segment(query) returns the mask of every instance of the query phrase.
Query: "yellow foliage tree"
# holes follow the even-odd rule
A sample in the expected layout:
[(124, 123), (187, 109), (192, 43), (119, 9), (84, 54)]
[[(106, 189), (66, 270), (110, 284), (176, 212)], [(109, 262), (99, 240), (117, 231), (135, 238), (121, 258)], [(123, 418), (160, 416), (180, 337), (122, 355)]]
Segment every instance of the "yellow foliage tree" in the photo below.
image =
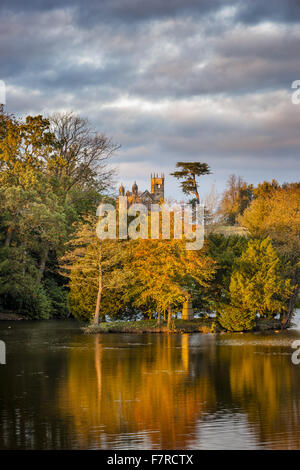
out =
[(146, 302), (152, 302), (157, 310), (159, 323), (161, 314), (168, 311), (168, 325), (170, 326), (172, 313), (172, 309), (177, 308), (185, 301), (191, 299), (194, 290), (202, 286), (207, 286), (215, 271), (214, 261), (206, 255), (205, 250), (198, 251), (194, 250), (186, 250), (184, 240), (140, 240), (135, 241), (135, 246), (133, 252), (133, 269), (136, 282), (136, 288), (138, 291), (137, 301), (140, 305)]
[[(89, 216), (83, 221), (78, 223), (75, 234), (69, 243), (69, 248), (66, 253), (61, 259), (61, 266), (63, 273), (69, 277), (70, 297), (69, 295), (71, 309), (76, 316), (90, 320), (94, 310), (93, 321), (96, 326), (99, 323), (100, 317), (105, 321), (105, 312), (101, 311), (103, 297), (108, 295), (107, 292), (114, 290), (120, 290), (127, 284), (130, 276), (130, 270), (125, 268), (130, 265), (125, 260), (129, 252), (126, 248), (126, 242), (122, 242), (117, 240), (101, 240), (97, 237), (96, 230), (96, 222), (95, 217)], [(77, 315), (78, 310), (82, 311)]]

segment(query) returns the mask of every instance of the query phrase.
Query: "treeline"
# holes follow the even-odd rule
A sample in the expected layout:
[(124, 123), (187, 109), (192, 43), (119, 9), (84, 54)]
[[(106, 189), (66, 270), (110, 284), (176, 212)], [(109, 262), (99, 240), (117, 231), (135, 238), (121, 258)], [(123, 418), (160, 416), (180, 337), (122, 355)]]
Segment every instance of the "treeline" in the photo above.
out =
[(103, 194), (107, 193), (113, 182), (113, 171), (108, 168), (107, 163), (116, 146), (109, 138), (94, 131), (89, 125), (88, 121), (71, 113), (54, 115), (47, 119), (40, 116), (29, 116), (23, 120), (7, 114), (2, 107), (0, 111), (0, 204), (1, 208), (0, 223), (0, 305), (1, 311), (15, 312), (29, 318), (65, 317), (70, 315), (67, 297), (67, 279), (59, 273), (59, 257), (64, 254), (66, 242), (73, 236), (74, 224), (95, 211)]
[[(180, 312), (183, 302), (192, 302), (194, 309), (203, 315), (217, 313), (216, 320), (223, 328), (234, 331), (249, 330), (253, 328), (258, 318), (272, 319), (277, 316), (281, 318), (283, 327), (289, 325), (297, 302), (300, 286), (299, 254), (300, 250), (300, 184), (286, 184), (281, 186), (276, 182), (259, 184), (256, 188), (251, 187), (251, 195), (245, 204), (244, 186), (240, 189), (242, 179), (230, 178), (229, 184), (215, 210), (206, 212), (207, 236), (204, 248), (198, 251), (186, 251), (185, 240), (130, 240), (124, 241), (106, 240), (100, 241), (95, 234), (96, 218), (91, 218), (81, 223), (64, 258), (64, 267), (70, 278), (70, 306), (74, 315), (78, 318), (97, 323), (107, 318), (118, 319), (157, 318), (158, 324), (164, 319), (170, 326), (173, 316)], [(179, 162), (173, 175), (180, 180), (183, 191), (196, 202), (200, 201), (197, 177), (210, 173), (207, 165), (198, 162), (188, 163)], [(235, 212), (235, 222), (245, 228), (247, 235), (224, 236), (219, 233), (213, 214), (216, 213), (219, 223), (229, 223), (228, 214)], [(232, 191), (233, 184), (238, 186)], [(226, 212), (223, 208), (226, 200)]]
[[(217, 313), (216, 321), (225, 329), (239, 331), (253, 328), (258, 317), (271, 319), (279, 315), (284, 326), (290, 323), (299, 296), (300, 284), (300, 184), (279, 185), (276, 181), (265, 182), (255, 187), (234, 176), (230, 177), (227, 187), (220, 200), (213, 198), (206, 205), (205, 217), (207, 234), (204, 249), (197, 251), (186, 251), (184, 240), (99, 240), (96, 235), (96, 208), (101, 201), (115, 202), (107, 194), (112, 194), (114, 186), (114, 173), (107, 165), (111, 156), (117, 147), (109, 138), (94, 131), (86, 120), (72, 114), (59, 114), (46, 119), (41, 116), (28, 117), (24, 120), (6, 114), (2, 108), (0, 115), (0, 202), (1, 206), (0, 227), (0, 311), (15, 312), (27, 318), (73, 317), (95, 323), (109, 319), (157, 318), (158, 323), (165, 321), (170, 325), (174, 316), (181, 311), (184, 302), (192, 302), (194, 309), (201, 315)], [(179, 163), (172, 175), (179, 180), (183, 192), (196, 204), (200, 203), (199, 179), (212, 172), (206, 163)], [(242, 235), (222, 235), (219, 228), (224, 226), (243, 227)]]

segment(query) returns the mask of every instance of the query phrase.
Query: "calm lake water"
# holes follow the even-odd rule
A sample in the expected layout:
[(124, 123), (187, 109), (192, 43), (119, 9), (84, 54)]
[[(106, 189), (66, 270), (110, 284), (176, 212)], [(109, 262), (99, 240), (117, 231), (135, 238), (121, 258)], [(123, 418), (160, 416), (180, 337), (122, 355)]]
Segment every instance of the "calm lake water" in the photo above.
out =
[(150, 334), (138, 335), (116, 334), (84, 336), (75, 321), (46, 321), (42, 322), (0, 322), (0, 339), (7, 343), (7, 365), (0, 365), (0, 449), (257, 449), (300, 449), (300, 366), (291, 363), (291, 343), (300, 337), (300, 329), (277, 334), (167, 335)]

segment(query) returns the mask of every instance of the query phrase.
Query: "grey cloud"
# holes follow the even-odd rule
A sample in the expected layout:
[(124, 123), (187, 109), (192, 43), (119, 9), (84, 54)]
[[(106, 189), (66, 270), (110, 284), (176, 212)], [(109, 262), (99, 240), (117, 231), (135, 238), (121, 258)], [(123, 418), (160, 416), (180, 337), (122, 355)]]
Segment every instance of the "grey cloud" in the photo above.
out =
[[(170, 1), (154, 0), (88, 0), (64, 0), (63, 7), (71, 9), (75, 12), (78, 23), (82, 25), (88, 26), (107, 21), (133, 23), (143, 21), (155, 20), (170, 17), (179, 16), (187, 14), (191, 15), (204, 15), (210, 12), (216, 12), (224, 6), (235, 4), (237, 0), (174, 0)], [(62, 7), (62, 2), (59, 0), (29, 0), (26, 4), (26, 12), (40, 12), (51, 11)], [(0, 8), (4, 11), (17, 11), (24, 10), (24, 1), (20, 0), (2, 0)]]
[(288, 23), (295, 23), (300, 21), (300, 5), (298, 0), (273, 0), (269, 2), (262, 0), (252, 0), (247, 2), (241, 1), (239, 2), (239, 6), (237, 18), (243, 22), (253, 24), (264, 21), (268, 21)]
[(236, 7), (236, 18), (240, 21), (247, 23), (257, 23), (262, 21), (297, 22), (300, 20), (300, 6), (298, 0), (272, 0), (272, 2), (267, 2), (264, 0), (253, 0), (249, 1), (243, 0), (174, 0), (170, 1), (154, 0), (100, 0), (88, 0), (64, 0), (63, 4), (60, 0), (28, 0), (25, 5), (23, 0), (2, 0), (1, 5), (1, 10), (22, 11), (25, 7), (27, 12), (43, 12), (61, 8), (68, 8), (74, 10), (78, 23), (89, 26), (99, 22), (111, 21), (132, 23), (186, 15), (198, 16), (200, 18), (208, 14), (216, 15), (221, 8), (228, 7)]
[[(300, 20), (298, 5), (291, 1), (282, 2), (235, 1), (158, 0), (62, 1), (13, 1), (2, 0), (0, 8), (0, 36), (1, 78), (8, 83), (8, 109), (19, 114), (42, 113), (47, 114), (57, 110), (72, 109), (90, 118), (98, 129), (105, 132), (123, 147), (114, 160), (120, 164), (120, 178), (126, 179), (126, 172), (133, 171), (132, 177), (140, 178), (146, 183), (148, 171), (171, 171), (177, 160), (199, 159), (208, 162), (214, 170), (213, 178), (219, 183), (231, 172), (240, 173), (253, 182), (262, 178), (294, 179), (299, 171), (299, 107), (292, 106), (290, 100), (290, 83), (299, 77), (299, 26), (292, 23)], [(176, 182), (169, 180), (170, 187), (175, 190)], [(270, 21), (269, 29), (263, 26), (264, 21)], [(234, 9), (221, 10), (226, 6)]]
[[(286, 87), (297, 75), (300, 56), (299, 47), (299, 34), (279, 30), (265, 36), (262, 32), (244, 31), (238, 28), (225, 30), (222, 25), (222, 35), (207, 35), (205, 26), (196, 19), (180, 19), (136, 29), (132, 31), (116, 30), (110, 25), (98, 25), (89, 31), (76, 28), (72, 12), (56, 10), (45, 16), (43, 11), (30, 19), (25, 15), (9, 16), (2, 38), (0, 49), (2, 60), (2, 76), (16, 82), (46, 89), (64, 89), (103, 86), (102, 97), (112, 87), (119, 93), (125, 90), (129, 94), (147, 96), (152, 99), (160, 99), (164, 97), (178, 97), (217, 93), (241, 93), (258, 90)], [(97, 53), (103, 56), (100, 65), (96, 63)], [(79, 62), (86, 56), (95, 63)]]

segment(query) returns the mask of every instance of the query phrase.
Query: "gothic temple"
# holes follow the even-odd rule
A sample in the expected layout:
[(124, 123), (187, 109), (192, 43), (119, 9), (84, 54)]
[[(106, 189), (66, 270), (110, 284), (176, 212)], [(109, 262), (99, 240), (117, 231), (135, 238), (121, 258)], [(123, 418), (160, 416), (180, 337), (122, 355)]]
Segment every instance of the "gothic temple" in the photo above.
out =
[(119, 196), (127, 196), (128, 206), (129, 206), (135, 203), (143, 203), (149, 210), (152, 204), (158, 204), (164, 201), (164, 174), (162, 174), (159, 177), (158, 174), (151, 174), (151, 191), (146, 190), (142, 192), (138, 190), (138, 186), (135, 181), (132, 187), (132, 191), (127, 190), (125, 194), (125, 189), (122, 183), (119, 189)]

